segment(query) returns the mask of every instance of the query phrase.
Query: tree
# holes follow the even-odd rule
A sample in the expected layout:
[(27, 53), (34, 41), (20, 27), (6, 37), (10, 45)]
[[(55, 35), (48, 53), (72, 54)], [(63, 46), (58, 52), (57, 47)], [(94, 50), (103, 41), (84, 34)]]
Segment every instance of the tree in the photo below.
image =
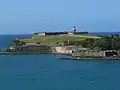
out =
[(81, 46), (85, 48), (87, 48), (89, 43), (85, 40), (82, 40), (80, 43)]
[(59, 41), (57, 41), (56, 43), (58, 46), (59, 42)]
[(36, 43), (39, 45), (42, 43), (38, 42)]
[(13, 40), (12, 44), (16, 46), (18, 46), (20, 43), (20, 41), (18, 40)]
[(21, 44), (19, 45), (25, 45), (27, 43), (23, 41), (19, 43)]
[(90, 38), (80, 41), (80, 43), (82, 47), (94, 49), (96, 47), (103, 50), (119, 50), (120, 48), (120, 35), (118, 34), (114, 34), (116, 35), (104, 36), (103, 36), (99, 39), (88, 39)]
[(14, 40), (12, 41), (12, 45), (19, 46), (25, 45), (26, 43), (26, 42), (18, 40), (17, 38), (16, 40)]
[(78, 46), (81, 44), (78, 42), (76, 42), (75, 45)]

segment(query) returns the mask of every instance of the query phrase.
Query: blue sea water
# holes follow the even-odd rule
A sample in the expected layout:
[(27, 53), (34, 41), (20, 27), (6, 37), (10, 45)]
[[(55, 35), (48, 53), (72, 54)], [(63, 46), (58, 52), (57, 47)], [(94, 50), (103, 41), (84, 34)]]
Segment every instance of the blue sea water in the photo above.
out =
[[(100, 61), (95, 61), (83, 60), (79, 61), (65, 60), (61, 60), (57, 58), (53, 55), (8, 55), (6, 56), (0, 56), (0, 90), (120, 90), (120, 61), (108, 61), (104, 60)], [(11, 36), (7, 35), (7, 36), (2, 35), (1, 37), (0, 35), (0, 47), (2, 48), (6, 48), (9, 44), (10, 40), (15, 39), (18, 35)], [(20, 37), (24, 37), (23, 35), (19, 35), (19, 38)]]
[(92, 34), (101, 35), (101, 36), (106, 35), (116, 34), (120, 34), (120, 32), (91, 32)]
[(0, 35), (0, 50), (1, 48), (4, 49), (8, 47), (10, 46), (8, 45), (12, 42), (11, 41), (16, 39), (17, 38), (22, 38), (32, 36), (30, 35)]

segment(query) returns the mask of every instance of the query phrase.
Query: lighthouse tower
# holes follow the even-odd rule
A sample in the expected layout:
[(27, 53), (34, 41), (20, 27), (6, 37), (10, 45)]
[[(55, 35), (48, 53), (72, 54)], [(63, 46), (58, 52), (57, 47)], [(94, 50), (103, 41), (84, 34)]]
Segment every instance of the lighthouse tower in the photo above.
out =
[(76, 32), (76, 29), (74, 25), (73, 30), (73, 32)]

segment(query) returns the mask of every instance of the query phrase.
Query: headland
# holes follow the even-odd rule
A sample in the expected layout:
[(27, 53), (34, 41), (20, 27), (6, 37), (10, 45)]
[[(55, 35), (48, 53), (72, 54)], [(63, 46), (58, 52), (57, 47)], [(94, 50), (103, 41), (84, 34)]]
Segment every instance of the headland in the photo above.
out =
[[(65, 59), (65, 58), (72, 59), (76, 60), (85, 59), (119, 59), (120, 53), (120, 35), (118, 34), (106, 36), (99, 36), (91, 34), (88, 32), (77, 32), (74, 26), (73, 31), (53, 32), (39, 32), (35, 33), (30, 37), (22, 38), (18, 38), (15, 40), (11, 41), (10, 46), (2, 53), (0, 53), (1, 54), (51, 54), (66, 55), (65, 57), (61, 56), (60, 58)], [(67, 55), (69, 55), (69, 58), (68, 57)]]

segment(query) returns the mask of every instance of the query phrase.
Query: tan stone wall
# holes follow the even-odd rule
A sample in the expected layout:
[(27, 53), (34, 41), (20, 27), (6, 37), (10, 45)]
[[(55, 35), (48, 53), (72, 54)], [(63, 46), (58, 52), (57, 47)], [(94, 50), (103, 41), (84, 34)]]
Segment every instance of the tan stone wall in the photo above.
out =
[(100, 56), (105, 57), (105, 52), (103, 51), (83, 51), (79, 52), (75, 52), (71, 55), (76, 56), (94, 56), (99, 57)]
[(55, 48), (57, 53), (72, 53), (72, 47), (60, 46)]

